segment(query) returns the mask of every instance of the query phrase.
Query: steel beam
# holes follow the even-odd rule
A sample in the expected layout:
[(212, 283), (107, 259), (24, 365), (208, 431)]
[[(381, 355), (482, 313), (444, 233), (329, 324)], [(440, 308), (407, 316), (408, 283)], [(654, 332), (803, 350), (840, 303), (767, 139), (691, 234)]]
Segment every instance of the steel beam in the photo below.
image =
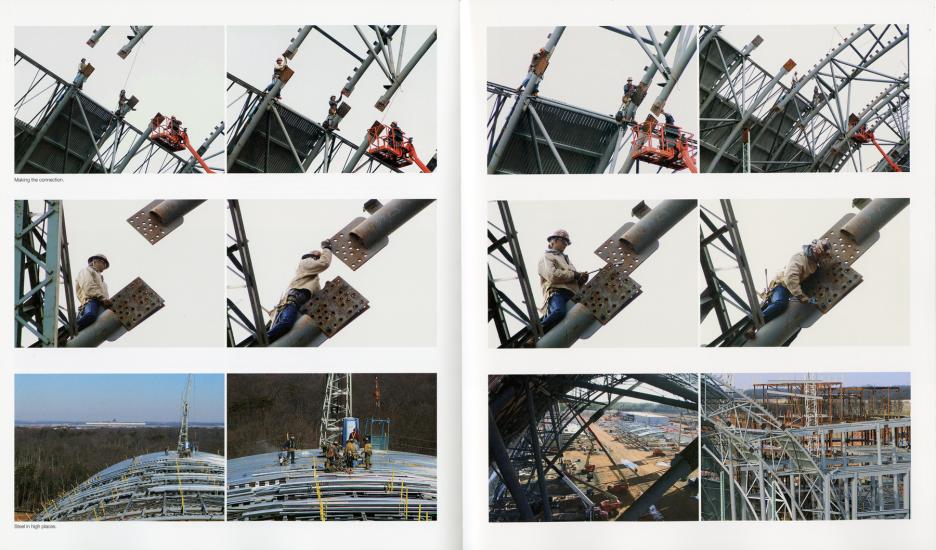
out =
[[(535, 74), (535, 68), (531, 67), (527, 74), (527, 82), (522, 91), (516, 100), (514, 107), (505, 123), (488, 163), (488, 174), (495, 174), (501, 163), (511, 137), (519, 123), (528, 101), (533, 92), (539, 85), (544, 75)], [(554, 50), (565, 29), (564, 25), (553, 29), (544, 48), (546, 55), (550, 57)]]
[(437, 30), (434, 30), (423, 43), (406, 65), (395, 77), (392, 84), (375, 104), (375, 108), (382, 112), (385, 110), (392, 97), (399, 88), (410, 73), (421, 60), (436, 40), (437, 36)]
[(668, 470), (661, 476), (624, 511), (618, 520), (630, 521), (637, 520), (649, 510), (650, 506), (655, 504), (677, 481), (685, 478), (698, 467), (699, 438), (697, 437), (674, 458)]
[(152, 28), (152, 26), (141, 26), (133, 28), (134, 35), (127, 44), (120, 48), (120, 49), (117, 53), (118, 56), (125, 60), (132, 50)]

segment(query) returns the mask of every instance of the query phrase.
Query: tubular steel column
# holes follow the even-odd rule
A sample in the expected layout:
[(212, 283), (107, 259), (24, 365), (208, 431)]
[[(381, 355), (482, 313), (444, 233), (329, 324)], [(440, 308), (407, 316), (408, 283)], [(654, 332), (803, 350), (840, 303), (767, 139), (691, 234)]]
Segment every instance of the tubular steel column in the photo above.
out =
[[(391, 86), (377, 102), (375, 106), (378, 110), (383, 111), (396, 91), (397, 91), (405, 78), (420, 60), (436, 40), (437, 31), (434, 31), (425, 41), (404, 69), (402, 73), (395, 78)], [(370, 144), (369, 136), (365, 136), (358, 148), (347, 161), (343, 170), (344, 173), (350, 173), (354, 171), (357, 164), (363, 156)]]
[(133, 27), (134, 35), (127, 44), (122, 47), (116, 54), (123, 59), (124, 59), (130, 54), (132, 50), (152, 28), (152, 26)]
[[(374, 53), (380, 53), (382, 46), (381, 41), (376, 41), (373, 46), (373, 52), (369, 50), (368, 55), (364, 59), (360, 66), (355, 69), (353, 74), (349, 77), (347, 82), (341, 90), (341, 96), (348, 97), (352, 94), (357, 83), (375, 59)], [(401, 26), (397, 25), (393, 25), (388, 28), (385, 34), (389, 40)]]
[(521, 521), (529, 522), (534, 520), (532, 509), (523, 488), (518, 479), (517, 474), (512, 465), (506, 448), (493, 415), (489, 407), (488, 411), (489, 421), (488, 429), (490, 458), (497, 466), (502, 480), (512, 496), (519, 512)]
[(531, 386), (531, 381), (525, 383), (529, 430), (534, 456), (537, 479), (542, 504), (543, 516), (543, 520), (548, 522), (552, 520), (549, 495), (546, 484), (545, 473), (543, 466), (543, 459), (540, 447), (539, 435), (537, 428), (537, 420), (535, 414), (535, 407), (533, 401), (533, 392)]
[(144, 132), (141, 133), (121, 160), (113, 169), (112, 172), (117, 173), (122, 173), (132, 159), (147, 140), (156, 127), (152, 121), (151, 121)]
[[(527, 74), (527, 82), (519, 96), (516, 100), (515, 105), (502, 129), (495, 148), (488, 163), (488, 174), (494, 174), (499, 167), (511, 137), (517, 126), (532, 92), (536, 89), (542, 80), (543, 75), (535, 73), (536, 67), (531, 67)], [(553, 29), (544, 48), (548, 59), (554, 50), (565, 29), (564, 25)]]
[[(220, 124), (214, 127), (211, 133), (203, 142), (196, 151), (199, 156), (203, 156), (217, 137), (224, 133), (225, 124), (223, 120)], [(194, 167), (196, 163), (196, 159), (193, 155), (178, 172), (189, 173), (194, 171)]]
[(14, 264), (15, 289), (14, 316), (14, 341), (16, 347), (22, 347), (24, 329), (32, 333), (43, 347), (56, 347), (58, 343), (58, 325), (59, 281), (62, 275), (62, 252), (64, 228), (62, 201), (44, 201), (44, 211), (33, 221), (27, 200), (15, 201)]
[(431, 204), (435, 199), (395, 199), (382, 206), (352, 229), (350, 234), (358, 239), (368, 248), (389, 235)]
[(258, 346), (264, 347), (268, 345), (263, 314), (263, 310), (260, 300), (255, 274), (249, 249), (249, 241), (246, 234), (244, 223), (238, 200), (228, 200), (234, 234), (235, 244), (227, 249), (229, 255), (236, 250), (240, 261), (240, 269), (244, 279), (247, 291), (254, 323), (254, 337)]

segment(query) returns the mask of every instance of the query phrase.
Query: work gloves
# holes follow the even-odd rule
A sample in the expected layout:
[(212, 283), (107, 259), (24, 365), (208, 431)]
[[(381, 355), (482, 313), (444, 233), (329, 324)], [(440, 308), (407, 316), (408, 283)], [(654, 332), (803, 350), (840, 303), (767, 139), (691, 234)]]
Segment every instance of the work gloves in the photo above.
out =
[(577, 272), (576, 275), (576, 281), (579, 285), (583, 285), (587, 282), (589, 278), (589, 274), (586, 272)]
[(332, 248), (332, 244), (330, 240), (326, 239), (321, 242), (321, 248), (331, 250)]

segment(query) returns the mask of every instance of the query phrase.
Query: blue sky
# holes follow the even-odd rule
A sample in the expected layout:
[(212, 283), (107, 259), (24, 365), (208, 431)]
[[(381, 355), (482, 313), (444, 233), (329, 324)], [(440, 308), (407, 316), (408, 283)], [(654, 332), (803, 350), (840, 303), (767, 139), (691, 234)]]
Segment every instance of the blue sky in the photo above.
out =
[[(911, 384), (909, 372), (854, 372), (840, 373), (813, 373), (815, 380), (835, 382), (841, 382), (847, 386), (870, 386), (907, 385)], [(733, 373), (733, 385), (738, 388), (745, 389), (752, 388), (754, 383), (783, 380), (787, 381), (794, 380), (802, 380), (806, 379), (806, 373)]]
[[(182, 396), (185, 389), (187, 375), (183, 374), (17, 374), (15, 378), (15, 422), (58, 421), (80, 422), (110, 420), (179, 422)], [(218, 423), (224, 420), (224, 376), (219, 374), (198, 374), (194, 376), (193, 397), (190, 407), (190, 423)]]

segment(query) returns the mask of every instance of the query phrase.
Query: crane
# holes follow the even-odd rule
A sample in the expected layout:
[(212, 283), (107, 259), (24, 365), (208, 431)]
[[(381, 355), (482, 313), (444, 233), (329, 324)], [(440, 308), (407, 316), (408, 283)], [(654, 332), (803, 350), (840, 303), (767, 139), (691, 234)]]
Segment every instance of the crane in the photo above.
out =
[(189, 440), (188, 425), (188, 417), (190, 406), (191, 397), (193, 385), (193, 375), (189, 374), (187, 378), (186, 388), (183, 394), (182, 401), (182, 411), (180, 431), (177, 447), (177, 453), (180, 458), (184, 458), (191, 457), (193, 450)]

